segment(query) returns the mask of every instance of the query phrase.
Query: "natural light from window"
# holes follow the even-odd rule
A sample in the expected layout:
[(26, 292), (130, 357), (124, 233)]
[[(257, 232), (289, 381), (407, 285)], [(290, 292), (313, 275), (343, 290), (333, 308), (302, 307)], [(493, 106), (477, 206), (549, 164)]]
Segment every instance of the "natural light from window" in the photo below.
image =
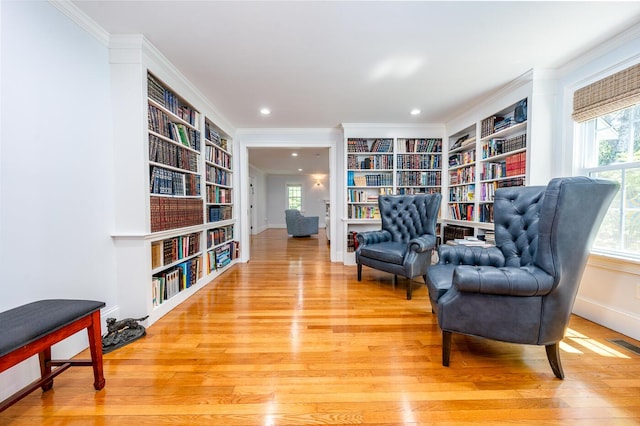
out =
[(620, 190), (614, 199), (602, 224), (594, 246), (594, 252), (632, 258), (640, 260), (640, 104), (601, 116), (581, 124), (585, 150), (585, 173), (591, 176), (617, 181), (620, 185)]
[(302, 204), (302, 185), (298, 184), (287, 184), (287, 208), (290, 209), (301, 210)]

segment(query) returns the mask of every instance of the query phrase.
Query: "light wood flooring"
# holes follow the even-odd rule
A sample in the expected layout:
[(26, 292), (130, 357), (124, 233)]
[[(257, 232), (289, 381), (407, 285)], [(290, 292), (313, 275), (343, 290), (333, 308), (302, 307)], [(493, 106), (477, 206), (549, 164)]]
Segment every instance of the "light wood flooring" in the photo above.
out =
[(0, 415), (0, 425), (292, 425), (337, 424), (395, 425), (499, 424), (640, 425), (640, 356), (607, 340), (614, 337), (640, 343), (574, 315), (562, 356), (566, 380), (556, 380), (547, 362), (544, 347), (513, 345), (454, 334), (450, 368), (441, 366), (441, 335), (429, 305), (426, 287), (416, 286), (412, 300), (407, 302), (403, 278), (394, 289), (391, 275), (364, 268), (362, 282), (356, 282), (356, 267), (329, 262), (329, 249), (324, 233), (307, 239), (290, 239), (282, 229), (268, 230), (252, 238), (250, 263), (236, 265), (148, 329), (146, 337), (105, 356), (106, 389), (93, 391), (91, 368), (73, 368), (56, 378), (53, 390), (43, 394), (39, 389)]

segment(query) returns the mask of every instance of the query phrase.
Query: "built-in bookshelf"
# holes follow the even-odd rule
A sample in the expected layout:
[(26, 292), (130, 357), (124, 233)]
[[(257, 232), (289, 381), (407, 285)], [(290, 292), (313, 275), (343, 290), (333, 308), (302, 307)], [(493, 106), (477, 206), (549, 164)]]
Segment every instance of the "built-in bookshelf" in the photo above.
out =
[(527, 158), (528, 152), (527, 139), (529, 131), (527, 118), (528, 112), (526, 97), (508, 106), (449, 136), (447, 173), (448, 206), (446, 220), (461, 225), (467, 222), (468, 226), (488, 230), (492, 229), (493, 217), (493, 203), (495, 191), (499, 187), (527, 185), (528, 179)]
[(396, 161), (396, 194), (415, 194), (441, 192), (442, 158), (442, 138), (425, 138), (417, 139), (397, 138)]
[(476, 145), (475, 126), (470, 126), (449, 139), (448, 162), (448, 194), (447, 203), (449, 216), (451, 219), (463, 221), (473, 221), (475, 217), (476, 151)]
[[(117, 280), (120, 294), (127, 295), (119, 300), (118, 315), (122, 317), (148, 317), (147, 324), (152, 324), (233, 265), (239, 254), (239, 246), (234, 242), (239, 235), (233, 209), (234, 199), (232, 172), (233, 166), (231, 129), (228, 123), (211, 111), (208, 101), (176, 71), (155, 61), (154, 52), (146, 50), (136, 37), (130, 46), (115, 55), (111, 64), (113, 71), (114, 120), (119, 137), (115, 138), (114, 146), (119, 172), (116, 177), (115, 231), (113, 236), (116, 248)], [(225, 230), (225, 240), (211, 246), (207, 245), (208, 232), (219, 228)], [(226, 207), (230, 212), (218, 215), (225, 220), (210, 222), (211, 207)], [(141, 49), (140, 62), (131, 61), (131, 48)], [(210, 266), (210, 251), (218, 252), (217, 264)], [(223, 259), (226, 252), (229, 260)]]
[(205, 118), (205, 160), (206, 200), (206, 216), (207, 222), (211, 223), (229, 220), (233, 217), (233, 199), (232, 195), (233, 187), (232, 159), (231, 146), (226, 138), (221, 132), (209, 119)]
[(379, 219), (378, 195), (392, 194), (394, 190), (394, 158), (393, 154), (394, 142), (393, 138), (348, 138), (347, 143), (347, 219)]

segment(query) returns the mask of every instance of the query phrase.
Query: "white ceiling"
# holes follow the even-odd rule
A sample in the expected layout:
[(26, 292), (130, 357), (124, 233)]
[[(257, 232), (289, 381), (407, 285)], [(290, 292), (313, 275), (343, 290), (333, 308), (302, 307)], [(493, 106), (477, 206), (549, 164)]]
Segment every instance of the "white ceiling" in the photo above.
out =
[[(331, 128), (343, 123), (442, 123), (450, 119), (465, 106), (473, 103), (533, 68), (558, 68), (632, 26), (640, 22), (640, 1), (614, 2), (542, 2), (374, 1), (288, 1), (118, 1), (74, 0), (74, 4), (111, 34), (142, 34), (186, 76), (236, 128)], [(272, 114), (264, 117), (258, 112), (261, 107), (270, 107)], [(421, 115), (411, 116), (408, 112), (414, 108), (422, 109)]]

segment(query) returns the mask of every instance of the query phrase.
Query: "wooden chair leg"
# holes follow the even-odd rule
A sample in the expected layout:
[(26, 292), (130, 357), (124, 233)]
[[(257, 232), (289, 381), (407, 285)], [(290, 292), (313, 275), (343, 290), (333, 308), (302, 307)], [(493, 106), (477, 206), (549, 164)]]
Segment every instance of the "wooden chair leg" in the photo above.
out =
[(407, 285), (407, 300), (412, 300), (412, 280), (410, 279), (406, 279), (408, 280)]
[[(51, 364), (51, 347), (49, 347), (39, 353), (39, 360), (40, 366), (41, 378), (44, 378), (50, 375), (52, 371)], [(41, 385), (42, 390), (45, 391), (52, 389), (53, 385), (53, 380), (49, 380), (51, 381), (46, 382)]]
[(561, 363), (560, 357), (559, 342), (551, 345), (545, 345), (547, 357), (550, 365), (556, 377), (562, 380), (564, 379), (564, 374)]
[(362, 271), (362, 264), (358, 263), (357, 266), (357, 281), (361, 281)]
[(103, 359), (100, 317), (100, 311), (98, 310), (92, 314), (90, 325), (87, 328), (90, 351), (94, 376), (94, 387), (97, 391), (103, 389), (105, 385), (105, 380), (103, 372)]
[(443, 335), (442, 358), (442, 365), (445, 366), (449, 366), (450, 354), (451, 349), (452, 333), (447, 331), (443, 331)]

